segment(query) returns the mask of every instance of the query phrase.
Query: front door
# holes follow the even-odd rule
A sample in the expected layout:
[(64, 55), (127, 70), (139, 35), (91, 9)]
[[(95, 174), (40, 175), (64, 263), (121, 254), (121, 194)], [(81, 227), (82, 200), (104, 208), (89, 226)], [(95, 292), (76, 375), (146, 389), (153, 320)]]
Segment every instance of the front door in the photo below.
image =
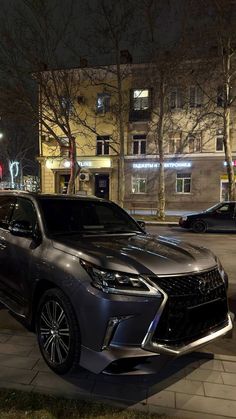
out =
[(66, 194), (67, 193), (67, 189), (70, 178), (70, 174), (59, 174), (59, 188), (58, 192), (64, 194)]
[(106, 199), (109, 199), (109, 175), (107, 174), (99, 174), (95, 175), (95, 195), (98, 197)]

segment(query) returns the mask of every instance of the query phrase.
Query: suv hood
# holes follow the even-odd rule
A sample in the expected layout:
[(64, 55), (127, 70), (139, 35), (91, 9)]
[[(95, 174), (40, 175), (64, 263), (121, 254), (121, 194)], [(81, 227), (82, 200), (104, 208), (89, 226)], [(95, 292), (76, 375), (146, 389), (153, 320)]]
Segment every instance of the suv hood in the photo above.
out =
[(63, 237), (53, 242), (54, 247), (62, 251), (83, 259), (96, 265), (108, 269), (131, 273), (166, 275), (174, 274), (195, 272), (208, 269), (216, 266), (216, 261), (214, 255), (207, 249), (194, 246), (188, 243), (162, 236), (157, 237), (148, 234), (132, 235), (122, 234), (124, 235), (115, 235), (78, 237)]

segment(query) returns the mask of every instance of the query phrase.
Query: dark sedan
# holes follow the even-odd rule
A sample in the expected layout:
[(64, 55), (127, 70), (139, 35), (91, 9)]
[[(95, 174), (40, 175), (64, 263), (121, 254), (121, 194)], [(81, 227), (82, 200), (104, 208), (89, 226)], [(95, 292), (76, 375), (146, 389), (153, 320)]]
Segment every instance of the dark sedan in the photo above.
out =
[(217, 204), (210, 208), (206, 210), (199, 213), (189, 214), (184, 216), (180, 218), (179, 223), (180, 226), (187, 229), (190, 229), (197, 233), (203, 233), (209, 230), (229, 230), (231, 231), (236, 230), (236, 201), (226, 201)]

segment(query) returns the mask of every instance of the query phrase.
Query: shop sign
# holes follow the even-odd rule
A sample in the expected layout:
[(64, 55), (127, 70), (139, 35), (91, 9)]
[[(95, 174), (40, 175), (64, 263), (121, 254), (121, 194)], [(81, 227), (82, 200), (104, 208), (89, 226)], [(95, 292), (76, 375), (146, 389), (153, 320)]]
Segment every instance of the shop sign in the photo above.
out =
[[(184, 161), (182, 162), (164, 162), (164, 167), (167, 168), (171, 168), (175, 169), (182, 168), (189, 168), (192, 166), (192, 162), (188, 161)], [(155, 168), (159, 168), (160, 164), (159, 162), (152, 163), (148, 162), (150, 163), (133, 163), (133, 168), (146, 168), (150, 169)]]

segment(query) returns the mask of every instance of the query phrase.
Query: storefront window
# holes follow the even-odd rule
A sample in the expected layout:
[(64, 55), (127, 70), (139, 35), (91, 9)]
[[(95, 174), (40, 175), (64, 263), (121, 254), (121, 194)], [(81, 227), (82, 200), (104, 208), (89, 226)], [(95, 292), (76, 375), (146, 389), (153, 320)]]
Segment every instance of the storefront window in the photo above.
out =
[(132, 177), (132, 192), (133, 194), (137, 193), (141, 194), (142, 193), (146, 193), (146, 186), (147, 182), (146, 178), (142, 178)]
[(185, 174), (179, 173), (177, 173), (176, 178), (176, 192), (179, 193), (190, 193), (191, 191), (191, 174), (187, 173), (189, 174), (183, 173)]

